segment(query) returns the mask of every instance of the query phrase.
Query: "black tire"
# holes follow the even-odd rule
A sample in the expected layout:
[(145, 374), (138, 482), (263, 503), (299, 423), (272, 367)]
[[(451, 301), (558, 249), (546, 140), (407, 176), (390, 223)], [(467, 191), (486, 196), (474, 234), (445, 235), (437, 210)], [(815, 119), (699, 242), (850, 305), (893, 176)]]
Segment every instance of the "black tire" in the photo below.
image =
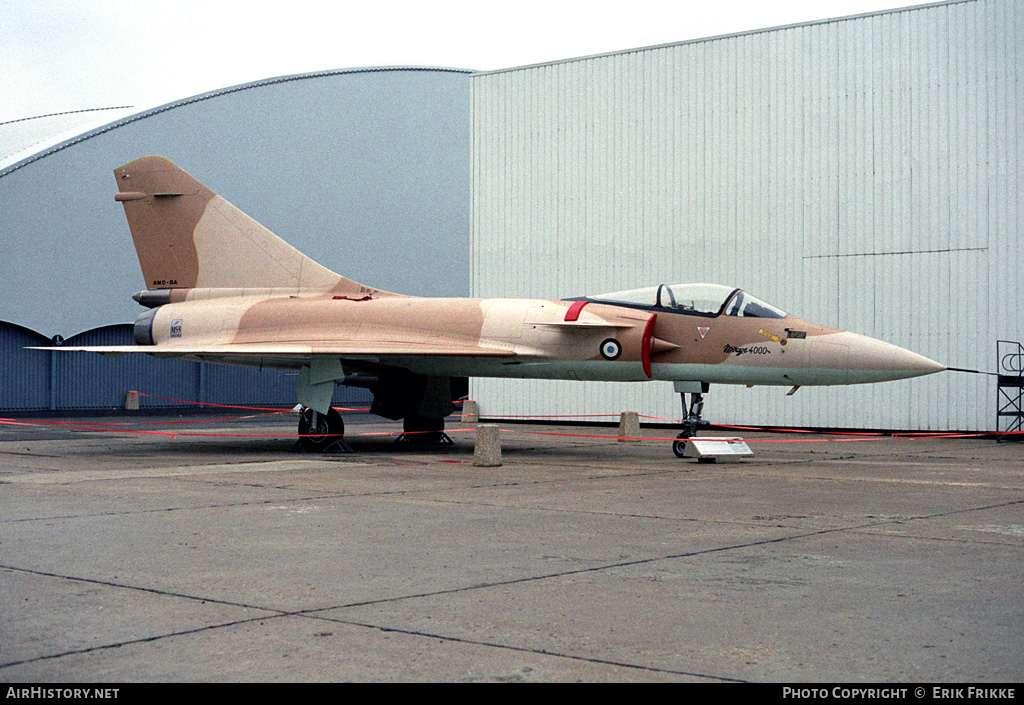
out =
[(686, 441), (691, 437), (691, 433), (685, 431), (677, 436), (677, 440), (674, 441), (672, 445), (672, 449), (677, 458), (682, 458), (688, 457), (685, 454)]
[(414, 415), (405, 417), (403, 427), (407, 440), (416, 445), (438, 445), (443, 438), (444, 418), (432, 418)]
[(304, 408), (300, 414), (298, 429), (302, 449), (309, 452), (322, 452), (344, 436), (344, 423), (340, 415), (334, 408), (330, 408), (327, 414), (321, 414), (312, 409)]

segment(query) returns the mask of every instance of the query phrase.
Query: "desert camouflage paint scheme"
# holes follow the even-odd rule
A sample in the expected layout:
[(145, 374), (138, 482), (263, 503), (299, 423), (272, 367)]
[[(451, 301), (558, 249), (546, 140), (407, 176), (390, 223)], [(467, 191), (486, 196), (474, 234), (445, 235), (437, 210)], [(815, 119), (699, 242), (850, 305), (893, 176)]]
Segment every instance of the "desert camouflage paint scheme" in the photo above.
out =
[(375, 391), (374, 412), (390, 418), (440, 419), (451, 412), (450, 377), (473, 376), (624, 381), (664, 380), (686, 382), (791, 386), (869, 383), (940, 372), (944, 366), (895, 345), (799, 319), (734, 288), (702, 283), (667, 285), (570, 300), (423, 298), (383, 291), (349, 280), (311, 260), (164, 158), (148, 156), (116, 169), (117, 201), (123, 204), (147, 287), (133, 298), (149, 308), (135, 323), (136, 346), (70, 348), (111, 354), (137, 352), (214, 362), (298, 370), (296, 389), (299, 403), (326, 415), (336, 382), (366, 385)]

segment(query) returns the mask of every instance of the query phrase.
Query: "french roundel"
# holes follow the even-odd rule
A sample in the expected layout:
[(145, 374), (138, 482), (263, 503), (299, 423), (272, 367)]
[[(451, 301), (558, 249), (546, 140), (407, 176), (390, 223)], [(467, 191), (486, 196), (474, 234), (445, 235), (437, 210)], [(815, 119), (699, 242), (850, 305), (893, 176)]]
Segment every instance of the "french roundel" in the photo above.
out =
[(600, 352), (603, 357), (608, 360), (615, 360), (622, 354), (622, 346), (616, 339), (608, 339), (601, 343)]

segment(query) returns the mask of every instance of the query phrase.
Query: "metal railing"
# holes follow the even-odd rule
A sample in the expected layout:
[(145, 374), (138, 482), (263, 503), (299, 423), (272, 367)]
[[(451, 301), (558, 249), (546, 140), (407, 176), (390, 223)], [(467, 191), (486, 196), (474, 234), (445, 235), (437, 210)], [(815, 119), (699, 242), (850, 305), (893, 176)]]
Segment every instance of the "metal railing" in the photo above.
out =
[(1024, 346), (1020, 342), (999, 340), (997, 344), (997, 432), (1002, 433), (1019, 432), (1024, 430)]

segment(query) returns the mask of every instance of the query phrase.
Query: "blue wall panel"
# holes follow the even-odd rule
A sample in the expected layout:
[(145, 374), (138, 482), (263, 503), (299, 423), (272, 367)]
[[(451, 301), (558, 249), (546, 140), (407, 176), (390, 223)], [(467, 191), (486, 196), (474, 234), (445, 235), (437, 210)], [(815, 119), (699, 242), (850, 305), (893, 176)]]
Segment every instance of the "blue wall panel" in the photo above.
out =
[[(64, 410), (68, 411), (123, 409), (128, 391), (140, 392), (140, 407), (177, 409), (199, 406), (191, 402), (237, 406), (289, 408), (295, 405), (294, 372), (199, 363), (173, 359), (159, 359), (146, 355), (105, 356), (89, 353), (32, 351), (24, 348), (52, 344), (46, 337), (17, 325), (0, 321), (0, 411)], [(64, 345), (129, 345), (133, 343), (131, 324), (117, 324), (88, 331), (66, 340)], [(368, 407), (371, 396), (367, 389), (338, 386), (334, 398), (335, 405)]]
[(26, 328), (5, 322), (0, 322), (0, 410), (37, 410), (51, 408), (51, 354), (44, 351), (26, 350), (30, 346), (41, 346), (51, 344), (47, 338)]

